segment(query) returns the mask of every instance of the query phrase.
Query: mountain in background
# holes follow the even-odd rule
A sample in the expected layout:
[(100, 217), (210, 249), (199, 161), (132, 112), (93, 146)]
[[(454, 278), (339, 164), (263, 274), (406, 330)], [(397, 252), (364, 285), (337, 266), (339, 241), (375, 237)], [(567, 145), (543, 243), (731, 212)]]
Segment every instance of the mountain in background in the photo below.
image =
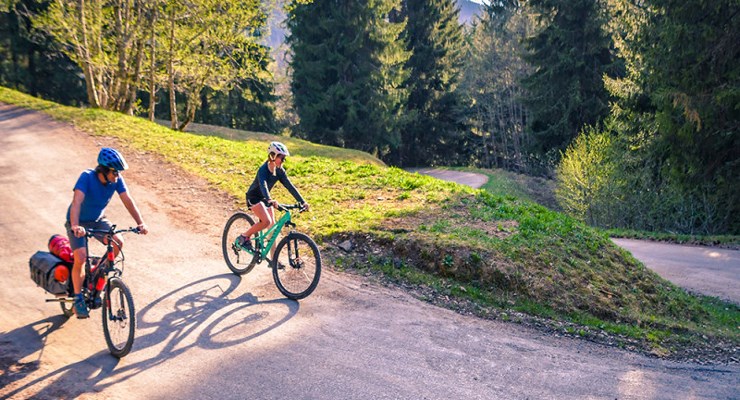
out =
[(483, 5), (467, 0), (457, 0), (458, 5), (460, 9), (460, 21), (467, 24), (471, 23), (475, 17), (477, 17), (481, 13), (483, 9)]
[[(269, 23), (270, 34), (266, 39), (266, 44), (273, 49), (273, 55), (280, 66), (284, 64), (284, 43), (286, 34), (284, 21), (286, 17), (284, 9), (285, 3), (289, 0), (276, 0), (274, 6), (270, 12)], [(471, 23), (475, 17), (481, 13), (483, 6), (470, 0), (456, 0), (460, 9), (460, 21), (467, 24)]]

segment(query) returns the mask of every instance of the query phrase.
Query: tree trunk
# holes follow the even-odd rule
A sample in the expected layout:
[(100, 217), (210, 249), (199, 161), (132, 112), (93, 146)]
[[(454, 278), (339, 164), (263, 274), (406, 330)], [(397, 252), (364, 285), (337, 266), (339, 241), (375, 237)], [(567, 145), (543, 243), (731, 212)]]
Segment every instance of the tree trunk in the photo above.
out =
[(156, 62), (156, 52), (155, 31), (155, 27), (157, 19), (157, 7), (156, 3), (153, 7), (151, 21), (150, 30), (151, 62), (150, 66), (149, 99), (149, 120), (154, 122), (156, 101), (156, 84), (155, 80)]
[(174, 10), (172, 10), (170, 17), (170, 38), (169, 55), (167, 63), (168, 67), (168, 81), (170, 106), (171, 129), (177, 129), (178, 125), (174, 78), (174, 53), (175, 19)]
[(198, 94), (196, 93), (190, 93), (187, 97), (186, 104), (186, 108), (185, 119), (182, 123), (177, 129), (183, 132), (187, 126), (194, 120), (195, 114), (197, 108)]
[[(136, 60), (134, 70), (132, 76), (134, 82), (138, 82), (141, 72), (141, 68), (143, 60), (144, 44), (144, 40), (138, 40), (137, 47)], [(129, 115), (133, 115), (134, 105), (136, 101), (138, 86), (132, 83), (129, 86), (128, 98), (127, 98), (125, 106), (125, 112)]]
[(90, 53), (88, 37), (85, 18), (85, 0), (78, 0), (78, 21), (80, 24), (80, 30), (82, 46), (78, 50), (80, 58), (83, 62), (83, 71), (86, 81), (86, 86), (88, 101), (91, 107), (96, 108), (100, 107), (100, 99), (99, 99), (96, 87), (96, 75), (92, 63)]

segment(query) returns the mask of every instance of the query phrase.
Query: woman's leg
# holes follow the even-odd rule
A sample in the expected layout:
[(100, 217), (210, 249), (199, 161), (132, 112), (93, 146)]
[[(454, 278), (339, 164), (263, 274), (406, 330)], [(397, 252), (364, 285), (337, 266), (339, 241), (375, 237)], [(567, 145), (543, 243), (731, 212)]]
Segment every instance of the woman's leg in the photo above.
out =
[(253, 235), (262, 230), (268, 228), (274, 224), (274, 212), (271, 207), (268, 208), (264, 203), (260, 202), (251, 207), (252, 211), (259, 220), (253, 225), (245, 232), (242, 235), (250, 239)]

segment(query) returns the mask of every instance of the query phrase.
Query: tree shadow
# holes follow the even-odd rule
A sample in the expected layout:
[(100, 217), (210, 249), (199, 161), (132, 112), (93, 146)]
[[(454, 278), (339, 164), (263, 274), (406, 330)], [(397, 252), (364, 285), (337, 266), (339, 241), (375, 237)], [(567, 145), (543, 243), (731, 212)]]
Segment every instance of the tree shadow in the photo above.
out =
[[(39, 123), (39, 121), (29, 120), (25, 121), (21, 120), (13, 121), (22, 117), (36, 113), (36, 111), (12, 105), (8, 107), (0, 107), (0, 121), (6, 124), (12, 124), (9, 128), (16, 129), (24, 129)], [(43, 117), (43, 122), (47, 122), (51, 120), (46, 114), (38, 114)]]
[[(184, 354), (194, 348), (217, 350), (245, 343), (272, 331), (294, 317), (299, 309), (299, 303), (288, 299), (261, 301), (249, 292), (232, 299), (228, 298), (239, 285), (241, 278), (230, 274), (223, 274), (196, 281), (176, 289), (162, 296), (145, 307), (137, 313), (137, 331), (154, 330), (141, 337), (136, 337), (132, 352), (159, 346), (163, 346), (155, 355), (143, 360), (118, 367), (120, 361), (109, 354), (107, 348), (86, 359), (53, 371), (24, 384), (5, 395), (12, 397), (28, 390), (35, 390), (34, 397), (43, 398), (76, 397), (85, 393), (96, 393)], [(4, 386), (13, 381), (21, 379), (39, 368), (37, 360), (33, 368), (9, 382), (1, 382)], [(43, 350), (44, 344), (42, 337), (35, 347), (29, 348), (26, 354), (31, 354), (35, 351)], [(66, 319), (60, 316), (40, 321), (30, 326), (46, 322)], [(170, 304), (171, 308), (161, 315), (161, 310)], [(25, 327), (18, 330), (33, 328)], [(43, 335), (48, 335), (48, 329)]]

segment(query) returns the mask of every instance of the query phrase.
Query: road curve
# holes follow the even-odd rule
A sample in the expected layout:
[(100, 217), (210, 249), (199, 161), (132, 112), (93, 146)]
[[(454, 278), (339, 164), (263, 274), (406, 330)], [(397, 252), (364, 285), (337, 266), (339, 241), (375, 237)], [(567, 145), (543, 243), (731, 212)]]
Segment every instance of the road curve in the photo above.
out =
[(440, 168), (412, 168), (407, 171), (431, 176), (442, 180), (454, 182), (466, 185), (476, 189), (481, 187), (488, 182), (488, 176), (478, 173), (458, 171), (451, 170)]
[[(381, 287), (358, 277), (327, 269), (315, 293), (300, 303), (281, 298), (266, 267), (260, 266), (241, 279), (226, 272), (219, 249), (221, 226), (232, 210), (228, 199), (196, 179), (148, 154), (135, 153), (110, 138), (91, 137), (39, 114), (0, 104), (0, 272), (0, 398), (163, 399), (177, 398), (264, 399), (671, 399), (736, 399), (740, 370), (737, 365), (709, 366), (665, 361), (575, 339), (548, 336), (521, 326), (465, 316), (421, 302), (400, 291)], [(93, 163), (100, 145), (121, 147), (131, 167), (124, 176), (152, 231), (148, 236), (127, 236), (125, 279), (134, 294), (138, 318), (137, 336), (132, 352), (120, 361), (107, 354), (98, 312), (88, 320), (65, 319), (28, 276), (28, 259), (35, 250), (43, 249), (50, 234), (63, 232), (63, 219), (77, 175)], [(108, 215), (113, 221), (125, 226), (132, 222), (118, 200), (112, 200)]]
[(740, 251), (700, 246), (681, 245), (629, 239), (612, 239), (616, 244), (632, 253), (633, 256), (667, 280), (690, 291), (740, 304)]

